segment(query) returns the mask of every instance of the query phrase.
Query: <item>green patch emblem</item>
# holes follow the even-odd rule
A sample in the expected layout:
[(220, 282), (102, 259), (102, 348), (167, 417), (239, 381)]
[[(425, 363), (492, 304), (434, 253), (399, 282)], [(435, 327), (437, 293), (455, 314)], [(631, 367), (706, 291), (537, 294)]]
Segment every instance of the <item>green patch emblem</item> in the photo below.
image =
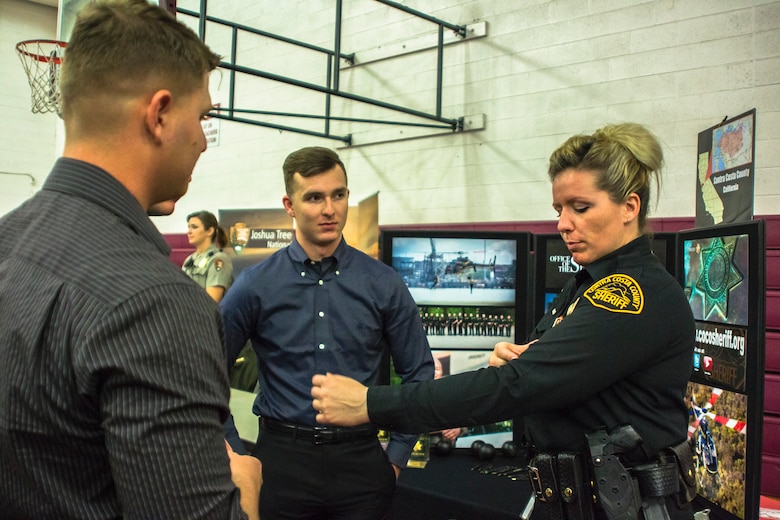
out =
[(640, 314), (643, 308), (644, 300), (642, 289), (632, 277), (624, 274), (612, 274), (596, 282), (585, 291), (584, 297), (596, 307), (612, 312), (617, 312), (633, 314)]

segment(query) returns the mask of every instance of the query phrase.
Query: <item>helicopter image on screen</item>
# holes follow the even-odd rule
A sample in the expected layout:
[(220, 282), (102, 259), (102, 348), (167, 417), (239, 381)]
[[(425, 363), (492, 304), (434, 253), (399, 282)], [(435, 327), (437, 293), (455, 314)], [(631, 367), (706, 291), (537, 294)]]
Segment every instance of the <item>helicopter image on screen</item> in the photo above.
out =
[(694, 446), (695, 450), (697, 467), (703, 467), (709, 474), (718, 475), (719, 463), (715, 440), (712, 429), (713, 425), (723, 426), (731, 429), (740, 434), (745, 435), (748, 423), (713, 413), (714, 405), (722, 394), (723, 390), (713, 387), (710, 399), (702, 406), (698, 406), (693, 395), (689, 397), (690, 413), (693, 418), (688, 431), (689, 438), (695, 437)]
[(692, 396), (691, 398), (691, 412), (695, 418), (694, 422), (691, 426), (695, 432), (695, 452), (697, 459), (697, 466), (703, 466), (710, 474), (717, 474), (718, 466), (717, 452), (712, 432), (709, 426), (709, 420), (707, 414), (707, 408), (700, 407), (696, 405)]
[(479, 278), (495, 278), (496, 255), (490, 262), (480, 263), (473, 261), (464, 251), (442, 252), (437, 252), (434, 238), (430, 238), (431, 251), (425, 255), (422, 268), (421, 277), (430, 289), (444, 283), (455, 284), (470, 283)]

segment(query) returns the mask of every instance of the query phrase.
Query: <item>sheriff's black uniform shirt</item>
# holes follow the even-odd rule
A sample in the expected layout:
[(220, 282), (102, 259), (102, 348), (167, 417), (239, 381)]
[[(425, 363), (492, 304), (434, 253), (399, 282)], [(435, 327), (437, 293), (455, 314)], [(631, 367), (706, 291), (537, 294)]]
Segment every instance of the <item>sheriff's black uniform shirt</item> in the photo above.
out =
[(369, 388), (368, 409), (372, 422), (397, 431), (431, 431), (454, 426), (483, 424), (523, 415), (532, 440), (540, 451), (573, 451), (583, 449), (585, 435), (601, 429), (631, 424), (644, 440), (642, 450), (648, 459), (664, 447), (678, 443), (686, 439), (687, 419), (684, 392), (691, 371), (695, 329), (692, 314), (682, 288), (651, 252), (649, 238), (641, 237), (589, 265), (567, 284), (549, 312), (538, 324), (531, 337), (539, 339), (518, 359), (500, 368), (493, 367), (418, 384)]

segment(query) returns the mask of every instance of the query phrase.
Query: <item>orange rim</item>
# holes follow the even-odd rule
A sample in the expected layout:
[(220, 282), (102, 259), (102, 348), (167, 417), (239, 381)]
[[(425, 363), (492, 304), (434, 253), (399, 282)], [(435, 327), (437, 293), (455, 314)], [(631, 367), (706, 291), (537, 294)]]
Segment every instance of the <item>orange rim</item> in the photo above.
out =
[(52, 62), (56, 64), (61, 64), (61, 56), (56, 56), (53, 57), (40, 55), (29, 51), (24, 48), (28, 45), (43, 44), (50, 44), (64, 49), (67, 45), (66, 42), (55, 40), (40, 39), (36, 40), (28, 40), (17, 43), (16, 49), (19, 53), (41, 62)]

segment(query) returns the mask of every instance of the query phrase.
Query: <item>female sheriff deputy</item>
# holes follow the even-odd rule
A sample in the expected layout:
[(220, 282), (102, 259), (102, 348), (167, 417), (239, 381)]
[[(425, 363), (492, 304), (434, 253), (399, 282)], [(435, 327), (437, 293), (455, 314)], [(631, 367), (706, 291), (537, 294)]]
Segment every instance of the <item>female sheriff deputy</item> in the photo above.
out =
[(185, 259), (182, 268), (187, 275), (206, 290), (211, 297), (218, 303), (233, 282), (231, 258), (221, 250), (227, 243), (227, 236), (224, 229), (220, 227), (216, 218), (213, 214), (207, 211), (200, 211), (188, 215), (188, 242), (196, 249), (194, 253)]
[(687, 436), (688, 415), (683, 395), (691, 372), (694, 341), (694, 320), (683, 290), (652, 253), (649, 238), (645, 234), (652, 175), (660, 186), (661, 148), (655, 137), (639, 124), (608, 125), (591, 135), (574, 135), (551, 155), (549, 166), (554, 208), (558, 215), (558, 229), (575, 262), (584, 267), (566, 285), (525, 345), (496, 344), (489, 368), (413, 384), (367, 388), (339, 374), (315, 375), (312, 392), (318, 422), (351, 425), (370, 421), (380, 427), (403, 432), (423, 432), (464, 425), (478, 425), (524, 415), (532, 450), (528, 473), (536, 495), (536, 518), (571, 520), (598, 518), (692, 518), (693, 474)]

